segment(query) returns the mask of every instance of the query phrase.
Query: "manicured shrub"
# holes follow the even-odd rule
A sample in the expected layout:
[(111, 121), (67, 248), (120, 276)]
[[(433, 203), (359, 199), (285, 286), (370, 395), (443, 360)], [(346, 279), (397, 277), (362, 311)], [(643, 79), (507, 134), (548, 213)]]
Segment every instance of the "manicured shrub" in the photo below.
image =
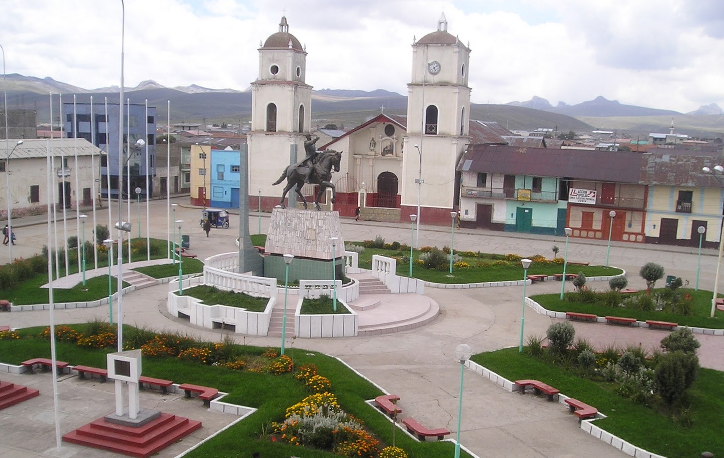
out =
[(569, 346), (573, 343), (575, 335), (575, 329), (569, 322), (565, 321), (552, 324), (547, 331), (547, 336), (550, 343), (550, 349), (554, 352), (561, 354), (565, 352)]
[(578, 356), (577, 360), (580, 368), (585, 371), (590, 371), (595, 367), (596, 361), (596, 355), (590, 350), (586, 349), (581, 352)]
[(449, 265), (449, 259), (447, 255), (441, 250), (435, 247), (427, 253), (422, 253), (419, 258), (423, 263), (426, 268), (433, 269), (437, 269), (444, 268)]
[(582, 273), (584, 272), (579, 272), (576, 278), (572, 282), (575, 288), (580, 292), (586, 282), (586, 276)]
[(655, 370), (655, 374), (654, 378), (656, 385), (657, 391), (663, 402), (669, 406), (673, 406), (676, 402), (682, 398), (695, 379), (698, 373), (699, 365), (698, 358), (693, 354), (687, 354), (681, 351), (677, 351), (662, 356)]
[(679, 277), (676, 278), (670, 282), (669, 287), (670, 290), (674, 291), (682, 286), (683, 286), (683, 280)]
[(628, 284), (628, 279), (624, 276), (618, 276), (611, 278), (609, 281), (609, 285), (610, 289), (616, 291), (620, 292), (622, 289), (626, 288)]
[(110, 236), (110, 232), (107, 225), (96, 225), (95, 231), (95, 240), (97, 245), (102, 245), (104, 240), (108, 240)]
[(700, 346), (700, 342), (695, 338), (690, 328), (685, 327), (683, 328), (672, 332), (661, 341), (660, 346), (667, 352), (672, 353), (676, 351), (680, 351), (687, 353), (695, 354), (697, 350)]
[(646, 281), (647, 285), (647, 292), (649, 292), (654, 286), (656, 282), (664, 276), (664, 270), (663, 266), (650, 262), (644, 265), (640, 270), (640, 276)]
[(622, 354), (617, 363), (621, 369), (623, 371), (629, 374), (632, 374), (639, 371), (642, 366), (642, 362), (637, 356), (630, 352), (627, 351)]

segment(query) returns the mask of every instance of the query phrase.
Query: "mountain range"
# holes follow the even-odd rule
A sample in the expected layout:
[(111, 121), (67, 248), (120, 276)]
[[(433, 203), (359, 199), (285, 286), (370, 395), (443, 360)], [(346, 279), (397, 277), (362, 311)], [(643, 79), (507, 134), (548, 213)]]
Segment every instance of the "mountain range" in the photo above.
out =
[[(647, 119), (639, 126), (630, 120), (625, 128), (630, 131), (640, 128), (642, 134), (667, 128), (674, 117), (688, 120), (682, 124), (694, 126), (693, 136), (712, 132), (711, 118), (721, 116), (724, 112), (717, 104), (703, 106), (698, 110), (685, 114), (670, 110), (664, 110), (628, 105), (601, 97), (574, 105), (559, 102), (555, 107), (544, 98), (534, 97), (527, 102), (511, 102), (505, 105), (487, 104), (471, 104), (471, 119), (496, 121), (510, 130), (533, 130), (537, 128), (554, 128), (560, 132), (574, 131), (578, 132), (601, 128), (611, 129), (610, 120), (632, 117)], [(143, 103), (147, 99), (150, 106), (157, 107), (157, 117), (165, 120), (167, 116), (167, 105), (170, 101), (172, 122), (227, 122), (235, 124), (251, 117), (251, 90), (211, 89), (196, 85), (168, 88), (149, 79), (133, 88), (125, 88), (124, 95), (133, 103)], [(331, 123), (348, 128), (355, 127), (383, 111), (390, 114), (405, 115), (407, 108), (407, 96), (380, 89), (374, 91), (322, 89), (312, 92), (313, 124), (322, 126)], [(72, 101), (65, 95), (75, 95), (77, 103), (87, 103), (92, 95), (94, 103), (102, 104), (105, 97), (111, 103), (118, 103), (118, 87), (114, 86), (89, 90), (54, 80), (50, 77), (40, 78), (9, 73), (5, 78), (9, 109), (20, 108), (36, 110), (38, 123), (48, 122), (50, 115), (48, 94), (63, 94), (65, 103)], [(707, 119), (706, 127), (699, 128), (696, 117)], [(713, 128), (716, 135), (723, 130), (715, 121)]]

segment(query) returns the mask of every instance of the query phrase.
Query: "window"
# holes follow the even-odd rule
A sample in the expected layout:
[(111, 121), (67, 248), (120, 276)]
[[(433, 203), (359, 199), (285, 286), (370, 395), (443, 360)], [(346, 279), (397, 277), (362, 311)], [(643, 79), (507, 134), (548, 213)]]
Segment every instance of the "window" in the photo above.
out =
[(230, 171), (233, 173), (240, 173), (240, 166), (238, 165), (233, 165), (230, 167)]
[(460, 136), (464, 135), (465, 119), (465, 108), (463, 107), (461, 111), (460, 133)]
[(476, 186), (479, 188), (483, 188), (487, 187), (487, 173), (478, 173), (477, 176), (477, 182)]
[(272, 65), (270, 68), (270, 73), (273, 75), (277, 75), (279, 71), (279, 67), (276, 65)]
[(679, 191), (678, 196), (676, 207), (676, 212), (691, 213), (692, 207), (693, 191)]
[(147, 122), (148, 124), (152, 124), (156, 121), (155, 120), (154, 116), (148, 116), (147, 118)]
[(199, 155), (199, 159), (206, 159), (206, 153), (204, 152), (200, 152)]
[(107, 155), (101, 155), (101, 167), (107, 167)]
[(222, 164), (218, 164), (216, 170), (217, 168), (217, 179), (220, 180), (224, 180), (224, 176), (225, 166)]
[(205, 176), (206, 174), (206, 169), (202, 168), (199, 168), (198, 171), (198, 175), (201, 176)]
[(431, 105), (427, 107), (425, 114), (425, 134), (432, 135), (436, 135), (438, 131), (438, 111), (437, 106)]
[(96, 133), (96, 140), (97, 146), (102, 145), (106, 145), (107, 143), (106, 133)]
[(30, 202), (33, 203), (37, 203), (40, 201), (39, 198), (39, 185), (31, 185), (30, 188)]
[(388, 137), (392, 137), (395, 133), (395, 127), (391, 124), (387, 124), (384, 129), (385, 135)]
[(6, 160), (0, 160), (0, 172), (5, 172), (6, 170)]
[(533, 177), (532, 182), (532, 192), (540, 193), (542, 189), (542, 178), (540, 177)]
[(304, 118), (305, 114), (304, 105), (300, 105), (298, 115), (299, 119), (298, 120), (298, 132), (304, 132)]
[(154, 145), (156, 141), (155, 138), (155, 134), (148, 134), (146, 142), (147, 145)]
[(276, 132), (277, 108), (274, 103), (270, 103), (267, 107), (266, 128), (266, 132)]
[(299, 77), (301, 76), (301, 68), (302, 67), (298, 66), (296, 68), (296, 76)]

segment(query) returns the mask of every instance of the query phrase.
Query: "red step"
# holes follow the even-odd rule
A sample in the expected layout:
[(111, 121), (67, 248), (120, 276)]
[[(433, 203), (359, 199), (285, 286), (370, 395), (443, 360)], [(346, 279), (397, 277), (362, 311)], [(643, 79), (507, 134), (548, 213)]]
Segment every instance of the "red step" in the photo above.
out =
[(170, 414), (162, 413), (160, 417), (140, 427), (131, 427), (108, 422), (103, 417), (63, 436), (63, 441), (142, 458), (148, 457), (197, 430), (202, 426), (201, 422)]
[(24, 401), (31, 398), (39, 395), (39, 390), (29, 388), (24, 386), (2, 381), (0, 381), (0, 410), (1, 410)]

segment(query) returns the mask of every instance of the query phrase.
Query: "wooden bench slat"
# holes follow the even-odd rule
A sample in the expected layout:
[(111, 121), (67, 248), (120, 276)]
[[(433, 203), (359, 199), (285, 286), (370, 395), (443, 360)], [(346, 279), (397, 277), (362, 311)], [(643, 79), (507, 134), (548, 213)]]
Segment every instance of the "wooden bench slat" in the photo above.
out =
[(584, 419), (588, 418), (592, 418), (596, 416), (598, 412), (596, 408), (584, 403), (583, 402), (573, 398), (569, 398), (564, 401), (568, 404), (570, 411), (574, 413), (578, 418), (579, 423)]
[(426, 427), (417, 421), (410, 417), (402, 420), (402, 422), (407, 428), (410, 433), (418, 436), (421, 441), (425, 441), (425, 437), (436, 437), (441, 441), (445, 435), (449, 435), (451, 433), (448, 429), (444, 428), (440, 428), (432, 429)]
[(566, 318), (573, 319), (575, 319), (587, 321), (597, 321), (597, 315), (585, 313), (571, 312), (566, 312)]
[(528, 386), (532, 386), (536, 395), (540, 394), (541, 392), (546, 394), (549, 401), (553, 401), (555, 396), (561, 392), (559, 390), (551, 386), (537, 380), (519, 380), (514, 382), (521, 394), (525, 394), (526, 388)]
[(617, 324), (621, 324), (630, 325), (637, 322), (638, 321), (634, 318), (623, 317), (609, 316), (605, 316), (607, 323)]
[(403, 411), (395, 404), (400, 398), (399, 396), (392, 394), (390, 395), (385, 395), (379, 396), (375, 398), (375, 404), (381, 409), (391, 416), (401, 413)]
[(165, 394), (168, 392), (168, 388), (174, 383), (170, 380), (159, 379), (145, 376), (141, 375), (143, 376), (139, 376), (139, 387), (142, 388), (144, 383), (153, 386), (158, 386), (163, 394)]
[(72, 366), (72, 370), (78, 372), (79, 378), (84, 379), (86, 373), (99, 376), (102, 383), (107, 380), (107, 370), (105, 369), (87, 366), (80, 365)]
[(185, 396), (190, 399), (192, 391), (199, 394), (199, 398), (204, 401), (204, 405), (209, 406), (211, 401), (218, 395), (218, 390), (214, 388), (185, 383), (180, 385), (179, 384), (179, 389), (185, 390)]
[(646, 320), (646, 324), (650, 327), (656, 327), (667, 328), (671, 330), (673, 330), (673, 328), (678, 327), (678, 323), (669, 322), (653, 320)]

